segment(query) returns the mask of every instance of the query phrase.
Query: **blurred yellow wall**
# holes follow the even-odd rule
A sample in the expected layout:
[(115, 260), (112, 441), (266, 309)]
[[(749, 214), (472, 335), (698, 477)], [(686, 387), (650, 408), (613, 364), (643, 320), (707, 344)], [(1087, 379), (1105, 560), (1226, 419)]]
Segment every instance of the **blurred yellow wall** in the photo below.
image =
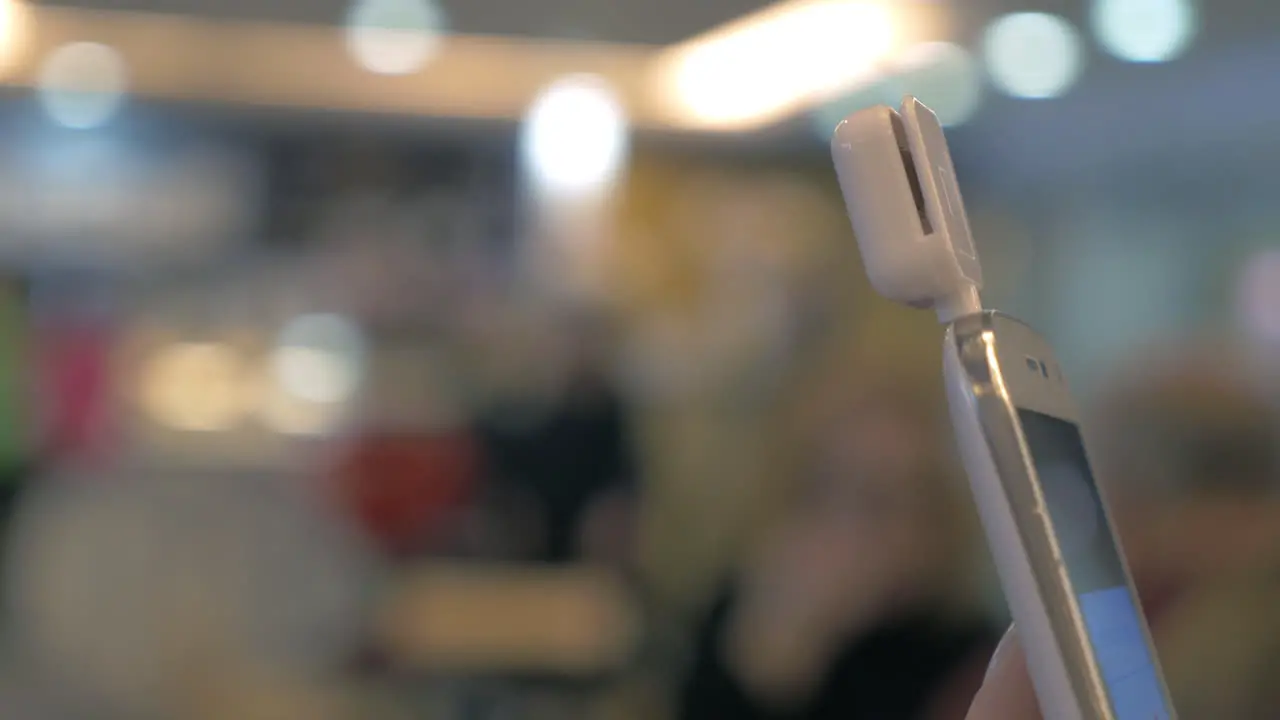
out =
[[(794, 477), (780, 441), (798, 403), (827, 391), (827, 385), (874, 376), (882, 371), (917, 373), (924, 383), (939, 383), (940, 330), (931, 314), (897, 307), (875, 296), (862, 273), (855, 242), (831, 173), (825, 166), (760, 162), (749, 167), (657, 157), (641, 158), (620, 203), (620, 228), (611, 270), (622, 313), (634, 335), (658, 325), (688, 340), (685, 363), (705, 372), (679, 390), (644, 403), (640, 424), (649, 484), (643, 530), (644, 561), (659, 599), (678, 613), (694, 609), (776, 511)], [(716, 301), (723, 293), (723, 256), (742, 253), (741, 268), (730, 262), (730, 274), (761, 266), (760, 285), (775, 281), (789, 291), (800, 291), (831, 314), (817, 338), (787, 354), (787, 337), (762, 337), (755, 344), (721, 331), (727, 318), (751, 316), (752, 289), (743, 290), (743, 306), (716, 315)], [(778, 368), (761, 367), (780, 353), (785, 358)]]

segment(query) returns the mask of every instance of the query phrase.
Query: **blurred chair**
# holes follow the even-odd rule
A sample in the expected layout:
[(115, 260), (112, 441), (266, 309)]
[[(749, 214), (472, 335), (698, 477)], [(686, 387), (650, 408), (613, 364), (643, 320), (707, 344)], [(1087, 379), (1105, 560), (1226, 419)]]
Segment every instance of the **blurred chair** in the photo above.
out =
[[(241, 698), (306, 697), (305, 689), (335, 693), (349, 658), (361, 645), (374, 571), (364, 547), (288, 478), (138, 473), (130, 477), (46, 478), (20, 504), (9, 561), (7, 619), (24, 671), (62, 698), (83, 698), (96, 717), (191, 718), (200, 710), (238, 705)], [(253, 717), (249, 712), (227, 711), (219, 717)], [(325, 717), (306, 713), (273, 717)], [(319, 687), (302, 682), (324, 678)]]

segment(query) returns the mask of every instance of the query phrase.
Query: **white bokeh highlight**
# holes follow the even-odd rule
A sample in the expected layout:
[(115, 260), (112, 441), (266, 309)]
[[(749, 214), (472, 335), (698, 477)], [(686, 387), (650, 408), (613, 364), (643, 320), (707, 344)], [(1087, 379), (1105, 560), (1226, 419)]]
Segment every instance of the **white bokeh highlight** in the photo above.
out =
[(281, 332), (270, 360), (272, 375), (278, 387), (291, 398), (317, 404), (334, 404), (347, 402), (355, 396), (363, 380), (365, 347), (363, 335), (353, 322), (339, 315), (315, 314), (300, 316), (290, 321)]
[(1060, 16), (1044, 13), (1022, 12), (1003, 16), (989, 25), (983, 37), (983, 56), (991, 80), (1003, 92), (1015, 97), (1034, 99), (1053, 98), (1066, 93), (1078, 79), (1083, 68), (1084, 54), (1078, 32), (1070, 22)]
[(348, 50), (353, 58), (360, 66), (373, 73), (385, 75), (407, 75), (421, 70), (438, 51), (447, 22), (443, 11), (434, 0), (356, 0), (349, 10), (346, 25), (346, 38)]
[(1122, 60), (1138, 63), (1154, 63), (1170, 61), (1186, 52), (1198, 31), (1198, 12), (1193, 0), (1094, 0), (1091, 15), (1092, 29), (1099, 42), (1109, 53)]
[(112, 120), (121, 108), (128, 85), (127, 68), (122, 56), (114, 49), (104, 44), (91, 42), (76, 42), (59, 47), (48, 56), (41, 67), (38, 80), (39, 96), (45, 111), (55, 123), (70, 129), (87, 130), (104, 126)]
[(521, 139), (521, 152), (524, 171), (537, 193), (554, 196), (591, 195), (612, 185), (626, 163), (629, 151), (629, 125), (625, 112), (616, 93), (602, 78), (590, 75), (575, 75), (558, 80), (544, 90), (532, 104), (525, 118)]

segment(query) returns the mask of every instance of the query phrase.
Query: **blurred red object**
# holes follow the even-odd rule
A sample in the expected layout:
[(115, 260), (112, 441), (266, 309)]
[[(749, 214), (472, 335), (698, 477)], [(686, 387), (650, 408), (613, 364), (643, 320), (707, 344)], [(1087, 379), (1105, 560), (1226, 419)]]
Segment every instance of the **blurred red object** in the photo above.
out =
[(100, 459), (110, 445), (108, 421), (109, 412), (111, 348), (114, 339), (112, 329), (93, 323), (68, 322), (42, 329), (37, 338), (37, 364), (42, 380), (40, 392), (46, 412), (44, 434), (46, 449), (63, 459), (82, 460)]
[(385, 553), (402, 556), (442, 549), (461, 514), (475, 498), (480, 467), (479, 448), (470, 436), (463, 432), (430, 434), (392, 433), (363, 436), (340, 462), (337, 469), (337, 488), (342, 503)]

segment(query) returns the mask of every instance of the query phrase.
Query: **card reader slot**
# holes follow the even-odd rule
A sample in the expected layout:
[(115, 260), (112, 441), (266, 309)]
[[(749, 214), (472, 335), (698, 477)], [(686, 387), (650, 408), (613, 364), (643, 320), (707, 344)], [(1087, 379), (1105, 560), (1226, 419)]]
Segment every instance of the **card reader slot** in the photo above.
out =
[(900, 113), (894, 112), (891, 115), (891, 123), (895, 138), (907, 177), (910, 189), (924, 236), (931, 235), (933, 231), (933, 227), (928, 215), (924, 199), (922, 184), (910, 149), (905, 126)]

